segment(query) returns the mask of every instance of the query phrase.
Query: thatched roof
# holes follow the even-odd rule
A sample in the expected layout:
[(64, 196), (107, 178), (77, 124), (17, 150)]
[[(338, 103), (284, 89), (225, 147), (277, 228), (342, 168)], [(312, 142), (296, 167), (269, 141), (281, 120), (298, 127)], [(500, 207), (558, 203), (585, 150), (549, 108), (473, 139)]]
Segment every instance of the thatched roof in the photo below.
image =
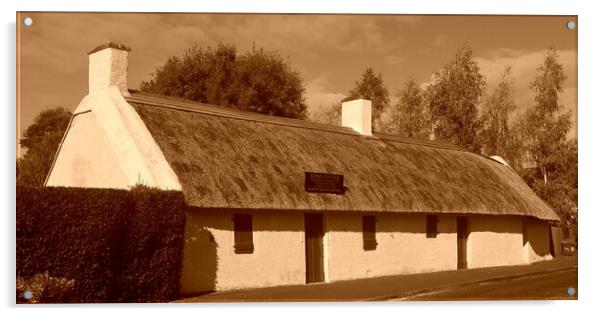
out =
[[(514, 171), (498, 162), (445, 143), (413, 140), (376, 133), (374, 137), (361, 136), (349, 128), (263, 115), (166, 97), (131, 91), (131, 97), (126, 98), (142, 118), (180, 180), (187, 202), (191, 205), (206, 208), (225, 208), (338, 211), (403, 212), (479, 214), (519, 215), (530, 216), (546, 220), (559, 220), (558, 216), (532, 191)], [(347, 191), (342, 195), (309, 193), (304, 190), (304, 172), (342, 173)]]

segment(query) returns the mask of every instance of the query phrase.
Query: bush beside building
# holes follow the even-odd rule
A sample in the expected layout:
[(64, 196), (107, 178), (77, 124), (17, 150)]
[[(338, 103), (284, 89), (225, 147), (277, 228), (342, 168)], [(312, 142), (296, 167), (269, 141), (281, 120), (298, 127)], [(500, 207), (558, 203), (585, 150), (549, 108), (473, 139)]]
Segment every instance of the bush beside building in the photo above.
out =
[(137, 188), (129, 191), (123, 190), (44, 187), (39, 188), (17, 187), (16, 241), (17, 301), (23, 300), (23, 291), (29, 290), (33, 301), (61, 303), (104, 302), (162, 302), (176, 298), (179, 292), (179, 281), (182, 269), (183, 239), (185, 220), (185, 204), (181, 192)]

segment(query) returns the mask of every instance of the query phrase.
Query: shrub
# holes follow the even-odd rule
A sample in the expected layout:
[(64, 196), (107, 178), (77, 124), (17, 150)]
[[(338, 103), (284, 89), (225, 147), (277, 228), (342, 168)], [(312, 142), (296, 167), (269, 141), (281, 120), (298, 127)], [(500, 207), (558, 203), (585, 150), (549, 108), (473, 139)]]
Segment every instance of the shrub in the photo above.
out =
[(69, 301), (69, 298), (74, 294), (72, 292), (75, 282), (74, 280), (69, 280), (65, 278), (57, 278), (49, 275), (48, 270), (44, 273), (35, 274), (32, 278), (28, 279), (21, 277), (17, 277), (16, 291), (17, 293), (17, 302), (22, 303), (35, 303), (56, 302)]
[[(42, 295), (39, 302), (154, 302), (167, 301), (175, 298), (179, 289), (179, 279), (181, 274), (184, 227), (184, 200), (181, 192), (136, 189), (131, 191), (108, 189), (60, 188), (47, 187), (42, 188), (17, 187), (17, 243), (16, 247), (17, 275), (22, 284), (38, 284), (39, 292), (32, 295)], [(62, 291), (55, 284), (70, 285)], [(69, 280), (62, 283), (55, 280)]]

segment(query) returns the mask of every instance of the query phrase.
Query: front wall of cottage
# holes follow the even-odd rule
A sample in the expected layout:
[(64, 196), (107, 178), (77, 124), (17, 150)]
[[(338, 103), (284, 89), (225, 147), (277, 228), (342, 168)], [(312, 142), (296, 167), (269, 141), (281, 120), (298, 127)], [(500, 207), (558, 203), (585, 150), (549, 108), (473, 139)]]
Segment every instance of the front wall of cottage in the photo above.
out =
[[(254, 251), (250, 254), (235, 254), (233, 211), (190, 208), (187, 213), (186, 241), (182, 282), (182, 292), (188, 294), (244, 288), (264, 287), (305, 283), (305, 254), (304, 213), (292, 211), (260, 211), (252, 213)], [(437, 237), (428, 239), (426, 232), (426, 214), (365, 213), (326, 212), (324, 216), (324, 276), (326, 282), (391, 275), (450, 270), (457, 269), (457, 251), (456, 216), (438, 214)], [(550, 259), (548, 226), (544, 221), (529, 220), (527, 236), (523, 245), (523, 216), (468, 216), (467, 264), (471, 268), (525, 264), (540, 260)], [(363, 250), (362, 215), (374, 215), (376, 219), (376, 240), (378, 244), (375, 250)]]
[(333, 281), (389, 275), (448, 270), (454, 270), (457, 264), (456, 245), (456, 216), (439, 215), (438, 229), (439, 233), (435, 238), (426, 238), (426, 215), (414, 214), (400, 214), (388, 213), (386, 214), (376, 214), (376, 239), (378, 244), (375, 250), (363, 250), (362, 221), (362, 215), (368, 214), (327, 214), (326, 219), (326, 241), (327, 281)]
[(467, 246), (468, 268), (475, 268), (508, 265), (513, 265), (526, 264), (523, 257), (523, 238), (522, 217), (512, 216), (477, 216), (469, 216), (469, 229), (470, 233)]
[(232, 218), (235, 213), (223, 210), (214, 211), (194, 209), (187, 211), (186, 247), (184, 253), (184, 267), (182, 281), (182, 293), (199, 293), (209, 291), (272, 286), (305, 283), (304, 214), (299, 212), (273, 212), (269, 211), (255, 212), (252, 218), (254, 251), (250, 254), (235, 254), (234, 249), (234, 224)]

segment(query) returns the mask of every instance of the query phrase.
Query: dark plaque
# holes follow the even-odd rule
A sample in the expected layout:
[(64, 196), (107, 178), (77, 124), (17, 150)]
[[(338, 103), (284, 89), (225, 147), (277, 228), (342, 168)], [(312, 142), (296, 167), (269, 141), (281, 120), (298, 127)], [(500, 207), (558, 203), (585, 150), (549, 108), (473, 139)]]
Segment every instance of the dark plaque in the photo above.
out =
[(315, 193), (322, 193), (341, 194), (345, 194), (344, 179), (343, 175), (322, 173), (305, 172), (305, 191)]

